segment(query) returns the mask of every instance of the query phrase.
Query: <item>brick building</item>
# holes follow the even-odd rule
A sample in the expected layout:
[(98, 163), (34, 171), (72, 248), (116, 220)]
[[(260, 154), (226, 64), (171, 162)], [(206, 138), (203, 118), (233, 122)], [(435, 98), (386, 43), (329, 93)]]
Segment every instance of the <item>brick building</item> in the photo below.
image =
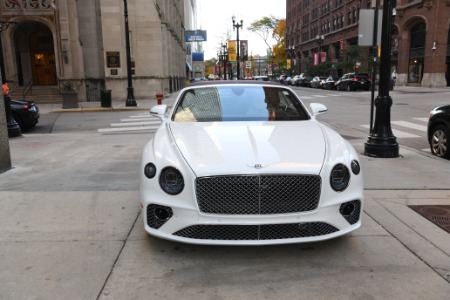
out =
[[(392, 28), (391, 67), (398, 72), (397, 85), (415, 85), (427, 87), (437, 87), (450, 86), (449, 66), (450, 62), (450, 0), (397, 0), (396, 14)], [(292, 56), (297, 74), (305, 70), (305, 63), (317, 64), (321, 56), (321, 62), (327, 61), (335, 64), (339, 69), (339, 62), (347, 61), (349, 57), (343, 57), (341, 49), (351, 45), (358, 45), (358, 29), (360, 20), (359, 9), (371, 9), (375, 7), (375, 0), (287, 0), (286, 5), (286, 44), (288, 56)], [(340, 75), (347, 70), (337, 69), (332, 71)], [(380, 10), (384, 0), (380, 0)], [(367, 65), (360, 68), (367, 69)]]

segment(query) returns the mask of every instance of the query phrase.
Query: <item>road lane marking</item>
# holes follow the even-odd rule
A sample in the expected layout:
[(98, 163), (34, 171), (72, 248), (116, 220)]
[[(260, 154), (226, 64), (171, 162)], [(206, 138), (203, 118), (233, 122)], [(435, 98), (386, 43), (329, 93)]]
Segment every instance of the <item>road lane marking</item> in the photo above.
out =
[(111, 123), (111, 127), (122, 127), (141, 126), (156, 125), (158, 128), (161, 123), (160, 121), (146, 121), (144, 122), (133, 122), (115, 123)]
[[(395, 137), (400, 138), (420, 138), (421, 136), (416, 135), (394, 129), (392, 129), (392, 133), (393, 133)], [(362, 125), (360, 126), (368, 129), (371, 127), (368, 125)]]
[(101, 133), (112, 133), (123, 132), (138, 131), (142, 131), (146, 130), (151, 131), (155, 131), (159, 128), (158, 127), (152, 126), (140, 126), (138, 127), (129, 127), (111, 128), (106, 128), (98, 129), (98, 132)]
[(427, 127), (425, 126), (413, 123), (404, 121), (392, 121), (391, 123), (396, 125), (413, 129), (425, 132), (427, 132)]

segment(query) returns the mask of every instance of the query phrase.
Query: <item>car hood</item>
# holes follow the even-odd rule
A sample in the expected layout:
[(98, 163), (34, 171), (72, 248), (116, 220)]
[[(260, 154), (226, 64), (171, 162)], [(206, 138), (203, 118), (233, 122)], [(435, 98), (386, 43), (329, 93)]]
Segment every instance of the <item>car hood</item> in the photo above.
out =
[(318, 122), (312, 121), (287, 121), (283, 122), (227, 122), (197, 123), (171, 122), (169, 127), (175, 142), (182, 155), (197, 176), (204, 176), (220, 174), (281, 173), (319, 174), (323, 164), (326, 150), (326, 144), (323, 131)]

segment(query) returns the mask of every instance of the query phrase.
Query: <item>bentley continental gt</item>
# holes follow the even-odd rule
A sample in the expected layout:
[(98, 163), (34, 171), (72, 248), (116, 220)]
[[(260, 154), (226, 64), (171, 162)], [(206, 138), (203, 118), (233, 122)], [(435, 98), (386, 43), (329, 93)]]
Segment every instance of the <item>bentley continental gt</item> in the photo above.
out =
[(363, 209), (363, 176), (358, 155), (351, 144), (330, 128), (316, 120), (316, 116), (328, 111), (323, 104), (313, 103), (307, 108), (291, 88), (276, 83), (256, 81), (215, 81), (189, 85), (180, 91), (171, 108), (164, 104), (153, 107), (150, 112), (163, 120), (159, 128), (143, 149), (140, 166), (140, 197), (145, 230), (152, 236), (185, 243), (217, 245), (264, 245), (321, 241), (344, 235), (360, 228)]

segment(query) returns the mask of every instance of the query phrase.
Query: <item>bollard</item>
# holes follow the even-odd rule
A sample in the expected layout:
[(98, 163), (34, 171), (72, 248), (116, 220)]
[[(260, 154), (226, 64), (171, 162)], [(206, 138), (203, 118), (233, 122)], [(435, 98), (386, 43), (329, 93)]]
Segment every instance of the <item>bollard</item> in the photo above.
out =
[(157, 104), (160, 105), (162, 104), (163, 94), (161, 93), (157, 93), (156, 96), (157, 100)]

